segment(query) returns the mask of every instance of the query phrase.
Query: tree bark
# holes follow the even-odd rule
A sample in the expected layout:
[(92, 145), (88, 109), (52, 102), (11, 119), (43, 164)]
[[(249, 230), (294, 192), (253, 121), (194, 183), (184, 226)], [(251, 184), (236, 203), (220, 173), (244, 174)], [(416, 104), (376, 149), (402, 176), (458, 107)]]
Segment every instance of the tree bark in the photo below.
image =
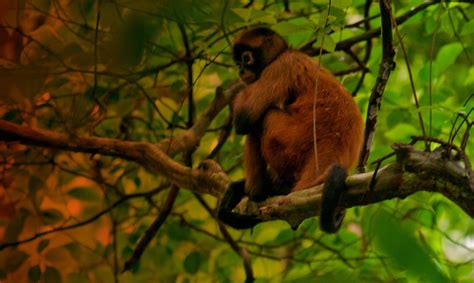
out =
[[(404, 198), (418, 191), (428, 191), (441, 193), (458, 205), (470, 216), (474, 218), (474, 190), (471, 189), (466, 167), (460, 160), (447, 160), (443, 151), (426, 152), (417, 150), (410, 145), (398, 144), (393, 146), (397, 159), (378, 171), (373, 182), (374, 172), (353, 175), (348, 177), (346, 181), (348, 189), (341, 202), (340, 209), (366, 205), (393, 198)], [(220, 198), (222, 194), (230, 184), (230, 180), (218, 164), (211, 160), (204, 160), (197, 170), (185, 166), (174, 160), (164, 153), (160, 145), (143, 142), (122, 141), (115, 139), (91, 137), (74, 137), (43, 129), (35, 129), (0, 120), (0, 141), (11, 142), (16, 142), (27, 145), (59, 149), (71, 151), (114, 156), (136, 162), (149, 169), (168, 178), (169, 182), (179, 187), (199, 193), (205, 193)], [(318, 215), (322, 194), (322, 185), (281, 196), (276, 196), (259, 203), (250, 202), (245, 199), (236, 208), (240, 213), (257, 215), (264, 221), (279, 219), (285, 220), (293, 227), (297, 227), (304, 219)]]

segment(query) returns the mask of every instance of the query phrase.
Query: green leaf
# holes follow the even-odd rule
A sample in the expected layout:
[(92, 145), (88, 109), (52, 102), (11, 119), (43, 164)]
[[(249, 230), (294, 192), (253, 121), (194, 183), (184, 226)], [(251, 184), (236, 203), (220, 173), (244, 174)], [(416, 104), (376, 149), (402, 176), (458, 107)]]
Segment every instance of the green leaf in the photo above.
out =
[(184, 268), (188, 273), (193, 274), (197, 273), (201, 264), (201, 262), (205, 260), (204, 256), (200, 252), (196, 251), (193, 251), (186, 257), (183, 263)]
[(139, 176), (137, 176), (139, 175), (135, 176), (133, 180), (137, 188), (140, 188), (141, 186), (141, 180)]
[(176, 79), (178, 80), (176, 80), (171, 84), (170, 88), (172, 92), (178, 92), (182, 89), (185, 84), (184, 80)]
[(31, 282), (38, 282), (41, 276), (41, 271), (39, 265), (36, 265), (32, 267), (28, 270), (28, 277)]
[(36, 208), (38, 209), (41, 202), (41, 198), (37, 197), (37, 193), (44, 185), (44, 181), (36, 176), (35, 177), (34, 175), (30, 177), (28, 181), (28, 192), (29, 196), (34, 202)]
[(13, 272), (19, 268), (29, 257), (29, 255), (19, 250), (12, 250), (7, 259), (5, 262), (5, 271), (8, 273)]
[(350, 7), (352, 4), (352, 0), (332, 0), (331, 2), (332, 6), (344, 9)]
[(54, 224), (64, 219), (63, 215), (59, 210), (55, 209), (46, 209), (48, 210), (43, 210), (41, 213), (41, 217), (44, 223), (49, 225)]
[(288, 240), (296, 238), (295, 237), (295, 231), (294, 231), (290, 229), (285, 229), (279, 232), (279, 233), (275, 239), (270, 242), (272, 243), (276, 243), (276, 244), (288, 241)]
[(259, 23), (276, 24), (277, 22), (276, 18), (275, 18), (274, 14), (264, 11), (257, 10), (253, 10), (251, 16), (251, 22), (254, 23)]
[(460, 33), (461, 37), (462, 36), (468, 35), (474, 33), (474, 20), (470, 20), (470, 21), (464, 24)]
[(327, 5), (329, 2), (329, 0), (312, 0), (313, 3), (321, 5), (323, 4)]
[(321, 42), (323, 42), (323, 48), (327, 51), (329, 52), (333, 52), (335, 50), (336, 44), (334, 41), (331, 36), (326, 34), (324, 37), (324, 43), (321, 37)]
[(86, 274), (81, 272), (76, 272), (78, 273), (71, 273), (67, 275), (67, 279), (66, 282), (71, 283), (82, 283), (87, 282), (89, 281)]
[(248, 22), (250, 18), (252, 11), (251, 9), (236, 8), (232, 8), (234, 9), (231, 9), (234, 13), (244, 20), (244, 22)]
[(385, 137), (393, 141), (400, 141), (405, 140), (409, 138), (414, 135), (419, 134), (421, 130), (417, 129), (413, 124), (400, 123), (391, 129), (385, 132)]
[(18, 118), (20, 117), (19, 115), (19, 111), (15, 109), (8, 111), (1, 117), (4, 120), (11, 122), (19, 122)]
[(37, 247), (37, 252), (39, 253), (45, 249), (49, 244), (50, 240), (48, 239), (44, 239), (42, 240), (41, 240)]
[(23, 208), (22, 208), (18, 214), (13, 218), (10, 221), (6, 229), (5, 236), (5, 242), (13, 242), (17, 240), (19, 235), (22, 231), (24, 226), (25, 221), (27, 217), (30, 213), (29, 211)]
[(436, 58), (436, 62), (438, 74), (440, 74), (443, 72), (455, 62), (458, 56), (462, 51), (462, 49), (463, 49), (461, 44), (457, 42), (449, 44), (443, 46), (439, 51)]
[(99, 46), (101, 48), (100, 53), (103, 59), (108, 66), (124, 71), (141, 63), (147, 47), (147, 45), (154, 35), (156, 30), (157, 21), (143, 15), (138, 15), (135, 13), (129, 13), (124, 15), (121, 20), (114, 22), (110, 30), (110, 39), (103, 44)]
[(373, 226), (375, 228), (370, 230), (372, 234), (370, 238), (374, 240), (374, 246), (382, 253), (396, 261), (398, 265), (414, 276), (427, 282), (449, 282), (448, 278), (442, 272), (436, 263), (432, 260), (432, 256), (421, 244), (414, 235), (414, 230), (407, 225), (401, 225), (400, 220), (396, 218), (385, 210), (379, 209), (373, 216)]
[(100, 201), (101, 199), (101, 195), (95, 189), (83, 187), (78, 187), (68, 191), (68, 193), (67, 194), (73, 198), (80, 200), (87, 201)]
[(388, 114), (386, 120), (388, 128), (392, 129), (401, 123), (408, 123), (410, 120), (411, 116), (410, 112), (405, 109), (394, 109)]
[(281, 22), (272, 26), (272, 30), (273, 29), (278, 33), (283, 36), (287, 36), (292, 35), (303, 32), (312, 31), (311, 27), (307, 25), (296, 24), (292, 22)]
[(47, 266), (45, 271), (44, 274), (44, 281), (50, 283), (48, 282), (55, 283), (61, 283), (61, 278), (60, 274), (56, 268)]
[(175, 222), (171, 222), (168, 224), (167, 231), (168, 235), (172, 238), (170, 239), (176, 241), (181, 241), (189, 239), (191, 235), (190, 236), (189, 232), (180, 225)]

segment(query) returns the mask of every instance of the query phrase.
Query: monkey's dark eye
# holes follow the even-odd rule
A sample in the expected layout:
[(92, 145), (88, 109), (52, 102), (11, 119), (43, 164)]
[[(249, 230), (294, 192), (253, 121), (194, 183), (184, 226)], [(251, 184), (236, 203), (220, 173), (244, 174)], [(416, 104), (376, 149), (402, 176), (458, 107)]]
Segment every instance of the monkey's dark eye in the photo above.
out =
[(244, 65), (252, 65), (254, 63), (254, 59), (252, 53), (250, 51), (246, 51), (244, 52), (243, 52), (241, 57), (241, 61), (243, 64)]
[(242, 61), (245, 65), (246, 64), (250, 61), (250, 57), (246, 54), (243, 54), (242, 57)]

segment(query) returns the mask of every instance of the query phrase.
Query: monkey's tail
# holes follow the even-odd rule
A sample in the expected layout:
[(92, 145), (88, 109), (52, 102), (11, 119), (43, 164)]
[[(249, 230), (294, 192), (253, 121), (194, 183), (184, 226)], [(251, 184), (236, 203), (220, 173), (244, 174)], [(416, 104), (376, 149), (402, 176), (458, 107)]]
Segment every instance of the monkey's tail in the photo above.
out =
[(245, 193), (244, 189), (245, 185), (245, 181), (240, 181), (232, 183), (225, 193), (220, 202), (217, 214), (218, 219), (230, 226), (236, 229), (248, 229), (253, 227), (262, 221), (255, 215), (243, 215), (233, 212), (232, 210), (240, 201), (244, 197)]
[(337, 209), (342, 195), (346, 190), (346, 186), (345, 181), (347, 177), (347, 171), (337, 163), (329, 168), (324, 184), (322, 200), (320, 212), (320, 227), (322, 231), (329, 233), (334, 233), (338, 231), (343, 221), (345, 213), (345, 210), (338, 212)]

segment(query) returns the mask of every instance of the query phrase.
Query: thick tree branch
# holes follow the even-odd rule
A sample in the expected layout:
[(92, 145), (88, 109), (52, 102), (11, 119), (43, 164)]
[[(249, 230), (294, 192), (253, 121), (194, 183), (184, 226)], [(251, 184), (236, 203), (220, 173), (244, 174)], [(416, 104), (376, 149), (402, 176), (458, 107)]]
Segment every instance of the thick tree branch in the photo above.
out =
[(171, 183), (179, 187), (183, 187), (196, 192), (209, 194), (219, 196), (225, 186), (226, 178), (220, 174), (213, 175), (201, 170), (193, 170), (177, 162), (172, 159), (162, 151), (159, 145), (143, 142), (122, 141), (117, 139), (90, 137), (73, 137), (48, 130), (31, 128), (27, 126), (22, 126), (2, 120), (0, 120), (0, 141), (6, 141), (17, 142), (28, 145), (60, 149), (77, 152), (99, 154), (118, 157), (135, 162), (169, 179)]
[[(441, 151), (437, 151), (429, 153), (415, 150), (411, 145), (395, 144), (394, 148), (397, 156), (396, 162), (390, 164), (379, 170), (375, 178), (375, 184), (371, 190), (370, 185), (374, 172), (359, 174), (348, 177), (346, 181), (348, 192), (342, 197), (340, 209), (371, 204), (394, 198), (404, 198), (419, 191), (425, 191), (438, 192), (446, 196), (460, 207), (469, 215), (474, 218), (474, 192), (471, 191), (464, 167), (459, 162), (445, 159)], [(304, 219), (319, 215), (323, 184), (306, 190), (294, 192), (284, 196), (276, 196), (259, 203), (250, 202), (246, 199), (239, 204), (236, 209), (239, 213), (257, 215), (264, 221), (279, 219), (285, 220), (293, 227), (297, 227)]]
[[(419, 191), (429, 191), (441, 193), (453, 201), (469, 215), (474, 218), (474, 192), (470, 189), (470, 185), (466, 170), (467, 166), (458, 161), (448, 160), (441, 151), (425, 152), (414, 150), (410, 145), (395, 145), (397, 161), (379, 170), (376, 176), (373, 188), (369, 189), (374, 173), (367, 173), (350, 176), (346, 181), (348, 188), (348, 192), (342, 199), (340, 209), (370, 204), (397, 197), (402, 198)], [(70, 138), (65, 135), (45, 130), (34, 129), (0, 120), (0, 140), (18, 141), (24, 144), (51, 147), (81, 152), (106, 154), (123, 158), (134, 161), (166, 177), (172, 184), (195, 192), (211, 194), (219, 198), (230, 183), (228, 176), (224, 173), (218, 164), (210, 160), (202, 162), (200, 168), (195, 170), (188, 168), (173, 160), (163, 153), (158, 146), (152, 144), (139, 142), (126, 142), (112, 139), (98, 138)], [(260, 203), (242, 201), (237, 209), (241, 213), (258, 215), (263, 221), (282, 219), (290, 223), (293, 227), (297, 227), (304, 219), (318, 215), (322, 192), (322, 185), (309, 189), (292, 193), (288, 195), (272, 197)]]
[[(37, 129), (12, 123), (4, 120), (0, 120), (0, 141), (17, 142), (27, 145), (59, 149), (70, 151), (105, 155), (117, 157), (136, 162), (151, 170), (169, 178), (172, 183), (179, 187), (183, 187), (199, 193), (204, 193), (219, 196), (226, 185), (228, 178), (225, 174), (219, 173), (215, 174), (200, 170), (193, 170), (171, 159), (164, 151), (168, 151), (170, 155), (180, 152), (187, 152), (198, 146), (200, 141), (213, 119), (223, 108), (229, 104), (235, 94), (243, 88), (243, 83), (236, 82), (225, 91), (218, 88), (216, 96), (214, 100), (190, 129), (175, 137), (171, 141), (167, 139), (157, 144), (142, 142), (125, 141), (116, 139), (92, 137), (75, 137), (43, 129)], [(214, 169), (218, 164), (212, 164), (209, 168)]]

